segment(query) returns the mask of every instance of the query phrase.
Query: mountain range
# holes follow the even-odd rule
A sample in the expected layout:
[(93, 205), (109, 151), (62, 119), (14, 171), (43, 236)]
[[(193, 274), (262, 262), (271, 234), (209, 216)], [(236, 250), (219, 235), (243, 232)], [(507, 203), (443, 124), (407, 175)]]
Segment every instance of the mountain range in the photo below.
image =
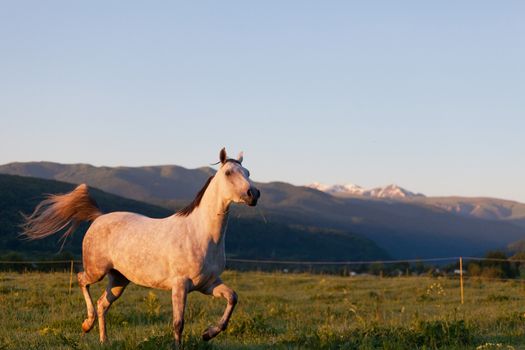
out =
[[(248, 259), (281, 258), (293, 260), (305, 260), (384, 259), (389, 257), (387, 253), (370, 240), (345, 230), (337, 230), (323, 229), (277, 222), (264, 222), (260, 219), (251, 219), (235, 217), (229, 220), (226, 237), (227, 255), (230, 257)], [(8, 254), (18, 253), (32, 260), (56, 255), (60, 249), (59, 234), (42, 240), (28, 241), (19, 238), (22, 217), (20, 213), (30, 213), (43, 198), (46, 193), (63, 193), (71, 191), (75, 186), (74, 184), (51, 180), (0, 174), (0, 256)], [(157, 218), (161, 218), (173, 215), (173, 211), (168, 209), (111, 194), (91, 187), (90, 194), (97, 202), (103, 212), (130, 211)], [(81, 251), (81, 244), (86, 225), (82, 225), (65, 244), (64, 250), (78, 256)]]
[[(311, 234), (316, 235), (316, 230), (324, 230), (351, 233), (372, 241), (390, 256), (397, 258), (420, 258), (482, 254), (488, 250), (504, 248), (525, 237), (525, 205), (517, 202), (490, 198), (438, 197), (425, 197), (394, 185), (365, 191), (369, 195), (339, 195), (322, 187), (295, 186), (284, 182), (256, 183), (262, 193), (260, 204), (254, 211), (241, 206), (234, 207), (233, 216), (251, 222), (261, 221), (288, 227), (308, 227)], [(92, 186), (116, 195), (150, 203), (174, 210), (181, 207), (193, 198), (209, 176), (216, 172), (210, 167), (191, 169), (173, 165), (138, 167), (97, 167), (86, 164), (64, 164), (45, 162), (29, 162), (25, 163), (13, 163), (0, 166), (0, 173), (52, 179), (76, 184), (84, 182)], [(276, 248), (285, 244), (275, 240)], [(392, 193), (404, 193), (404, 196), (393, 196)], [(331, 258), (329, 253), (324, 259)]]
[(367, 190), (355, 184), (335, 185), (327, 185), (316, 182), (306, 186), (332, 195), (338, 197), (348, 198), (349, 197), (364, 197), (373, 199), (394, 200), (418, 203), (436, 207), (452, 213), (457, 214), (462, 216), (493, 220), (507, 220), (511, 221), (515, 224), (525, 227), (525, 204), (508, 200), (492, 198), (458, 197), (460, 196), (446, 197), (428, 197), (420, 193), (416, 193), (394, 184)]

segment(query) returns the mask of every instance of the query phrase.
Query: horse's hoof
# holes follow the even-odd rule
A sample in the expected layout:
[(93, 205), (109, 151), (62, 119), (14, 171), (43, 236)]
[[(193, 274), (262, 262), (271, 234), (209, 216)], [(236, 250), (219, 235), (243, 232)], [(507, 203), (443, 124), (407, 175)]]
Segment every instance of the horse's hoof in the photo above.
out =
[(92, 321), (88, 320), (90, 319), (85, 319), (82, 324), (82, 329), (83, 333), (87, 333), (93, 328), (94, 324), (94, 320)]
[(221, 330), (220, 328), (216, 326), (212, 326), (205, 330), (202, 334), (202, 338), (204, 341), (208, 341), (213, 338), (219, 333), (221, 332)]

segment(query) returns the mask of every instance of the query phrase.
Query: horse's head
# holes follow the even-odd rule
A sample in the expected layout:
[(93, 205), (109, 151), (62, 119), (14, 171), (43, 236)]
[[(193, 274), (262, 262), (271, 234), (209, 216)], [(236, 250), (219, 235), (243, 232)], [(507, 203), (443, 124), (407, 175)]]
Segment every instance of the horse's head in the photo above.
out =
[(241, 151), (237, 159), (228, 158), (224, 147), (220, 152), (220, 160), (221, 166), (214, 177), (219, 181), (220, 188), (223, 190), (223, 195), (230, 201), (238, 203), (244, 203), (250, 206), (255, 206), (260, 196), (260, 192), (254, 185), (250, 178), (250, 172), (242, 166), (243, 156)]

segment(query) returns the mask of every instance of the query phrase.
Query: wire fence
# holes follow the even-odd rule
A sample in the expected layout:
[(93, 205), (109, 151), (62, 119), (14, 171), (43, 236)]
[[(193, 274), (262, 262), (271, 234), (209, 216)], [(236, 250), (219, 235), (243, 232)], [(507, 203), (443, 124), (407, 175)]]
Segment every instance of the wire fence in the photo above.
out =
[(394, 264), (407, 263), (430, 262), (438, 262), (458, 260), (460, 257), (447, 257), (445, 258), (439, 258), (417, 259), (393, 260), (371, 260), (349, 261), (308, 261), (286, 260), (266, 260), (246, 259), (242, 259), (230, 258), (225, 260), (230, 262), (253, 263), (267, 264), (296, 265), (347, 265), (380, 264)]
[[(447, 268), (449, 273), (465, 273), (462, 262), (468, 263), (473, 262), (483, 263), (490, 262), (504, 264), (511, 264), (515, 266), (525, 263), (525, 260), (478, 257), (467, 257), (454, 256), (450, 257), (443, 257), (416, 259), (367, 260), (330, 261), (310, 260), (292, 260), (260, 259), (226, 258), (226, 267), (235, 270), (249, 270), (295, 272), (328, 273), (347, 275), (363, 274), (367, 272), (379, 275), (388, 275), (397, 276), (403, 274), (413, 274), (416, 270), (420, 273), (427, 272), (432, 269), (437, 270)], [(76, 259), (50, 260), (14, 260), (0, 260), (0, 270), (62, 270), (71, 266), (78, 266), (82, 264), (82, 260)], [(462, 271), (457, 271), (458, 267)]]
[[(327, 266), (350, 265), (368, 265), (381, 264), (385, 265), (396, 264), (436, 263), (450, 262), (459, 261), (461, 258), (464, 261), (489, 261), (496, 262), (519, 263), (525, 263), (525, 260), (508, 258), (510, 259), (478, 257), (466, 257), (455, 256), (451, 257), (425, 258), (389, 260), (360, 260), (338, 261), (333, 261), (327, 260), (323, 261), (317, 260), (283, 260), (261, 259), (226, 258), (226, 263), (249, 263), (265, 265), (269, 264), (276, 265), (323, 265)], [(76, 259), (68, 259), (66, 260), (0, 260), (0, 264), (61, 264), (74, 262), (76, 264), (82, 263), (82, 260)]]
[[(448, 262), (449, 273), (440, 273), (439, 276), (449, 279), (459, 280), (460, 292), (460, 303), (464, 304), (464, 282), (484, 281), (489, 282), (512, 282), (525, 283), (525, 279), (517, 278), (503, 278), (496, 276), (469, 276), (465, 270), (463, 262), (489, 262), (499, 264), (513, 265), (518, 268), (525, 260), (481, 257), (455, 257), (448, 257), (416, 259), (382, 260), (319, 261), (285, 260), (226, 258), (226, 268), (237, 270), (255, 270), (289, 272), (335, 273), (347, 276), (365, 275), (381, 278), (385, 276), (382, 269), (396, 272), (386, 276), (410, 276), (418, 275), (409, 269), (416, 265), (425, 266), (434, 272)], [(83, 261), (76, 259), (67, 260), (0, 260), (0, 270), (9, 271), (68, 271), (70, 276), (69, 281), (69, 294), (71, 294), (76, 266), (81, 265)], [(370, 269), (375, 266), (374, 274), (370, 274)], [(399, 269), (406, 268), (406, 273)], [(352, 270), (361, 271), (361, 273), (357, 273)], [(520, 277), (519, 273), (514, 277)]]

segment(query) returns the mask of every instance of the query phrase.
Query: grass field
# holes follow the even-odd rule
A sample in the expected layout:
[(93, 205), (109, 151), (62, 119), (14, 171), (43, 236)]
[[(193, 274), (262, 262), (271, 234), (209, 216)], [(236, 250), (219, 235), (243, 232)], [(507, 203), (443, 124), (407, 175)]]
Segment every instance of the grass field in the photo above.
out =
[[(209, 325), (217, 321), (224, 309), (224, 301), (193, 293), (188, 298), (184, 337), (185, 349), (483, 349), (525, 349), (525, 284), (518, 282), (476, 280), (466, 281), (465, 305), (460, 305), (459, 280), (425, 277), (399, 277), (395, 278), (326, 276), (317, 275), (245, 272), (228, 272), (223, 273), (223, 280), (238, 292), (240, 301), (227, 331), (208, 343), (200, 341), (200, 334)], [(84, 337), (80, 338), (80, 325), (85, 316), (84, 301), (75, 282), (71, 295), (68, 295), (69, 277), (67, 273), (5, 273), (0, 273), (0, 349), (168, 349), (171, 342), (171, 316), (170, 293), (131, 285), (113, 306), (107, 317), (110, 343), (104, 346), (98, 345), (98, 327)], [(98, 298), (105, 283), (101, 282), (92, 288), (93, 298)]]

